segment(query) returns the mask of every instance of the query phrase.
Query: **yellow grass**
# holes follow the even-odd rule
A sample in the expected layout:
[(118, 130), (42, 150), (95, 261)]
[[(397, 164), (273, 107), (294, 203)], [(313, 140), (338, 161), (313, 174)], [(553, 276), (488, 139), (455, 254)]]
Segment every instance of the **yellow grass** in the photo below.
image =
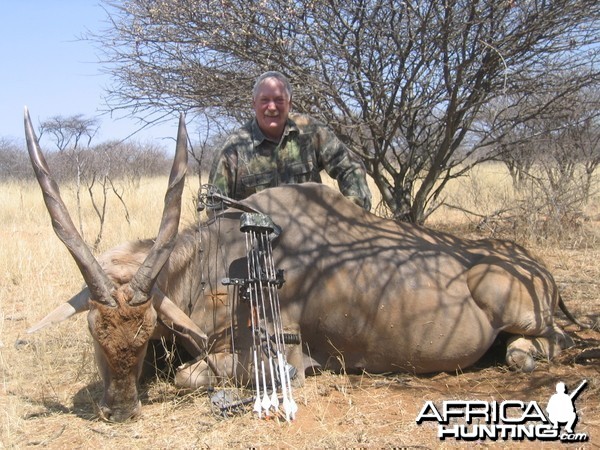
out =
[[(579, 430), (591, 433), (593, 443), (600, 443), (599, 376), (593, 365), (575, 364), (566, 359), (561, 363), (540, 363), (540, 369), (530, 375), (508, 374), (502, 366), (486, 366), (459, 374), (441, 374), (431, 377), (404, 375), (390, 376), (351, 376), (328, 374), (308, 378), (306, 386), (296, 391), (296, 399), (300, 404), (299, 419), (291, 424), (253, 419), (250, 413), (224, 420), (212, 415), (206, 394), (179, 392), (168, 382), (156, 381), (144, 387), (143, 416), (138, 422), (117, 425), (99, 422), (95, 409), (102, 392), (84, 314), (33, 335), (26, 335), (25, 330), (80, 289), (82, 279), (69, 254), (54, 234), (38, 187), (32, 182), (0, 183), (0, 385), (0, 448), (145, 448), (264, 447), (311, 448), (418, 446), (431, 448), (456, 446), (456, 442), (439, 442), (431, 428), (416, 425), (414, 420), (424, 401), (457, 398), (547, 400), (552, 384), (559, 379), (573, 385), (585, 376), (591, 384), (577, 402), (581, 418)], [(575, 313), (597, 319), (600, 270), (600, 245), (595, 237), (588, 246), (537, 248), (557, 278), (565, 299)], [(111, 196), (100, 252), (124, 240), (153, 237), (157, 230), (167, 179), (143, 179), (139, 186), (124, 186), (123, 195), (130, 214), (130, 224), (125, 220), (122, 205)], [(511, 201), (510, 179), (500, 167), (490, 166), (452, 184), (447, 189), (448, 201), (481, 214), (489, 214)], [(430, 225), (459, 228), (469, 221), (468, 217), (454, 209), (441, 209), (431, 218)], [(189, 176), (184, 195), (183, 223), (195, 222), (197, 179)], [(83, 196), (83, 227), (87, 241), (92, 242), (98, 230), (98, 222), (88, 198)], [(62, 194), (76, 222), (75, 194), (72, 186), (61, 186)], [(574, 336), (598, 346), (599, 333), (583, 334), (570, 327)], [(590, 215), (597, 214), (599, 199), (595, 196), (590, 203)], [(557, 444), (538, 442), (542, 448), (559, 448)], [(598, 232), (597, 221), (586, 225)]]

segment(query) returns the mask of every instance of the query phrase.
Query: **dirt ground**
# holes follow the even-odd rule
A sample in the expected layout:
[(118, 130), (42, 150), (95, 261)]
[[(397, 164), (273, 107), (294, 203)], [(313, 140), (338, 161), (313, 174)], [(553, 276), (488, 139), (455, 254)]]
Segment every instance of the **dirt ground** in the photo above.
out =
[[(507, 371), (502, 361), (503, 346), (499, 343), (478, 365), (460, 373), (441, 373), (428, 376), (403, 374), (383, 375), (350, 375), (326, 373), (309, 377), (304, 387), (295, 389), (294, 397), (299, 407), (296, 420), (288, 423), (281, 418), (257, 419), (249, 409), (224, 417), (214, 410), (206, 393), (180, 392), (167, 381), (155, 379), (143, 385), (143, 415), (139, 420), (123, 424), (105, 423), (98, 418), (96, 404), (101, 396), (102, 388), (94, 366), (91, 342), (85, 329), (85, 317), (79, 317), (60, 326), (33, 336), (23, 336), (24, 323), (17, 310), (5, 318), (1, 356), (4, 367), (0, 399), (3, 421), (0, 448), (162, 448), (215, 448), (249, 447), (286, 448), (395, 447), (414, 448), (483, 447), (560, 448), (564, 444), (541, 441), (509, 442), (485, 440), (471, 442), (448, 439), (442, 441), (437, 438), (437, 423), (429, 421), (417, 426), (415, 420), (428, 399), (438, 405), (447, 400), (479, 400), (500, 402), (506, 400), (536, 401), (543, 408), (560, 380), (572, 390), (585, 379), (588, 384), (574, 402), (580, 419), (575, 432), (589, 435), (588, 442), (568, 444), (574, 448), (600, 448), (600, 368), (599, 364), (600, 334), (598, 330), (597, 285), (573, 284), (583, 273), (568, 272), (571, 281), (566, 290), (567, 298), (574, 296), (579, 300), (570, 307), (580, 318), (596, 325), (596, 330), (582, 330), (560, 317), (559, 323), (567, 329), (577, 344), (551, 362), (540, 361), (535, 371), (529, 375)], [(558, 280), (568, 275), (558, 268)]]
[[(303, 448), (375, 447), (436, 448), (473, 446), (490, 447), (503, 444), (490, 441), (472, 442), (437, 439), (436, 424), (430, 422), (417, 425), (415, 419), (428, 399), (439, 405), (443, 400), (508, 400), (537, 401), (541, 406), (545, 405), (557, 381), (563, 381), (572, 389), (586, 378), (589, 384), (577, 399), (576, 406), (580, 419), (575, 431), (589, 434), (590, 440), (577, 448), (597, 448), (600, 437), (599, 370), (597, 362), (580, 359), (583, 347), (577, 347), (566, 352), (558, 361), (540, 364), (537, 370), (531, 374), (508, 373), (503, 367), (488, 363), (459, 374), (443, 373), (431, 376), (396, 375), (392, 376), (349, 376), (328, 373), (308, 378), (306, 385), (293, 391), (299, 407), (297, 419), (289, 423), (281, 419), (259, 420), (248, 411), (228, 417), (220, 417), (211, 409), (207, 394), (180, 394), (169, 384), (157, 381), (145, 386), (144, 410), (142, 418), (135, 422), (120, 424), (111, 424), (100, 421), (96, 414), (95, 402), (101, 394), (101, 387), (93, 374), (82, 373), (79, 379), (54, 380), (52, 387), (54, 392), (42, 393), (48, 386), (15, 386), (6, 390), (0, 403), (17, 403), (20, 410), (19, 425), (14, 428), (12, 436), (4, 436), (5, 448), (207, 448), (258, 447)], [(537, 441), (520, 443), (508, 442), (509, 447), (559, 448), (561, 444)], [(576, 332), (582, 346), (598, 346), (598, 333)]]
[[(181, 392), (165, 379), (153, 379), (142, 385), (143, 416), (136, 421), (120, 424), (105, 423), (98, 418), (97, 405), (102, 393), (85, 316), (81, 315), (31, 336), (23, 332), (54, 307), (80, 289), (81, 278), (65, 249), (52, 243), (47, 217), (33, 216), (44, 228), (5, 227), (0, 233), (2, 245), (15, 244), (7, 259), (18, 254), (0, 276), (0, 448), (95, 449), (292, 448), (462, 448), (467, 447), (562, 448), (566, 445), (556, 441), (439, 440), (436, 422), (428, 421), (417, 425), (416, 418), (428, 400), (440, 405), (447, 400), (506, 401), (537, 402), (544, 409), (559, 380), (571, 390), (587, 379), (587, 384), (575, 401), (579, 421), (574, 429), (589, 436), (588, 441), (565, 444), (572, 448), (600, 448), (600, 256), (599, 221), (589, 225), (592, 233), (572, 247), (534, 249), (554, 274), (566, 303), (575, 316), (594, 327), (585, 330), (569, 323), (561, 312), (557, 313), (557, 321), (574, 339), (575, 345), (552, 361), (539, 361), (535, 371), (528, 374), (509, 372), (504, 364), (502, 343), (498, 343), (477, 365), (459, 373), (369, 375), (323, 374), (308, 377), (305, 386), (295, 389), (294, 398), (299, 407), (296, 420), (288, 422), (280, 418), (257, 419), (249, 409), (224, 417), (213, 409), (206, 392)], [(27, 246), (44, 247), (44, 261), (35, 261), (33, 250), (23, 250)]]

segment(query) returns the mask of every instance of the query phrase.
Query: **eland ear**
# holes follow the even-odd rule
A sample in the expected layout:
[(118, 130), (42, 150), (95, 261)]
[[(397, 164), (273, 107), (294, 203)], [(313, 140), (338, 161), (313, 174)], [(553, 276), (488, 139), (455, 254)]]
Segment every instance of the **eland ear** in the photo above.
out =
[(180, 338), (185, 348), (195, 357), (205, 356), (208, 337), (185, 313), (158, 288), (155, 286), (152, 292), (153, 305), (162, 323)]
[(27, 333), (34, 333), (45, 327), (59, 323), (66, 320), (76, 314), (89, 310), (89, 304), (90, 292), (88, 288), (86, 287), (68, 301), (62, 304), (56, 308), (35, 325), (27, 330)]

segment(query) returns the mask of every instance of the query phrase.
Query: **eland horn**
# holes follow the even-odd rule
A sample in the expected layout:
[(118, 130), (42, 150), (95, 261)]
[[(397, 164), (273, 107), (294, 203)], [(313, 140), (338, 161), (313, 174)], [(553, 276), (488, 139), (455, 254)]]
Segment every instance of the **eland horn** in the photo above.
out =
[(42, 191), (45, 204), (51, 218), (54, 231), (70, 252), (76, 263), (89, 289), (91, 299), (110, 306), (117, 306), (111, 295), (114, 288), (113, 284), (104, 272), (81, 237), (72, 221), (60, 194), (58, 186), (52, 177), (45, 159), (41, 151), (38, 139), (33, 129), (28, 109), (25, 106), (25, 131), (28, 151), (36, 177)]
[(159, 231), (154, 244), (144, 262), (140, 267), (130, 283), (134, 293), (133, 298), (128, 302), (132, 305), (143, 303), (149, 299), (152, 289), (160, 271), (167, 260), (174, 246), (178, 231), (181, 209), (181, 201), (187, 167), (187, 133), (183, 114), (180, 115), (175, 156), (169, 179), (169, 183), (164, 202), (164, 209)]

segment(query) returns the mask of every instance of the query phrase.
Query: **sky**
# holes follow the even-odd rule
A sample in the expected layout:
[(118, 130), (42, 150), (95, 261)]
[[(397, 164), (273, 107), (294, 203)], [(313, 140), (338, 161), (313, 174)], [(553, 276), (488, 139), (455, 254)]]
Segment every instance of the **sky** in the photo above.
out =
[[(87, 30), (95, 31), (107, 28), (106, 14), (98, 0), (0, 0), (2, 23), (0, 27), (0, 138), (24, 141), (23, 115), (24, 107), (28, 106), (35, 130), (40, 122), (55, 116), (68, 117), (81, 114), (86, 118), (98, 117), (100, 129), (95, 142), (125, 138), (143, 126), (136, 120), (102, 114), (105, 107), (103, 88), (111, 83), (110, 76), (103, 74), (93, 43), (80, 39)], [(169, 140), (176, 136), (177, 119), (173, 119), (173, 124), (164, 124), (145, 129), (130, 138), (141, 142)]]

